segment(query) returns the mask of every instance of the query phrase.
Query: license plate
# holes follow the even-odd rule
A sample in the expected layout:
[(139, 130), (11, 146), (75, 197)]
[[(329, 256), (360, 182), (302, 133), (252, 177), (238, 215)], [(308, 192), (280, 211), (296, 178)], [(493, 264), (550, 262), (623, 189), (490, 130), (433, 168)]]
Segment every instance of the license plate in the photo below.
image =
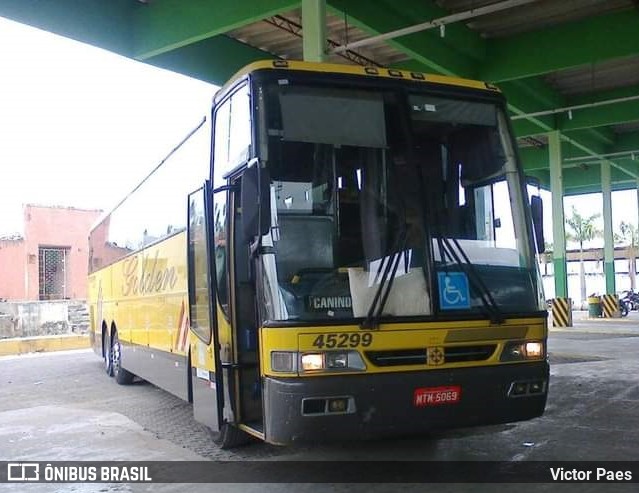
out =
[(441, 386), (437, 387), (427, 387), (414, 389), (413, 403), (415, 407), (422, 407), (442, 405), (452, 404), (456, 404), (460, 401), (461, 395), (461, 386)]

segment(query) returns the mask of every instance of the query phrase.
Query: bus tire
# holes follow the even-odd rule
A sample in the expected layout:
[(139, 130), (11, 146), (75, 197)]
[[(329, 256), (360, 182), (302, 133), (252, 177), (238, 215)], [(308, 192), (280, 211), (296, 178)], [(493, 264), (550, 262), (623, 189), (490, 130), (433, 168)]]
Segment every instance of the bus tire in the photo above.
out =
[(232, 449), (247, 444), (251, 441), (251, 436), (231, 424), (225, 423), (222, 426), (215, 440), (215, 442), (221, 449), (226, 450)]
[(121, 366), (121, 346), (118, 338), (117, 331), (115, 331), (112, 338), (111, 349), (111, 360), (113, 375), (115, 378), (117, 383), (121, 385), (128, 385), (132, 383), (135, 376)]
[(105, 371), (108, 376), (111, 377), (113, 376), (113, 368), (111, 356), (111, 351), (106, 329), (103, 327), (102, 334), (102, 346), (104, 366)]

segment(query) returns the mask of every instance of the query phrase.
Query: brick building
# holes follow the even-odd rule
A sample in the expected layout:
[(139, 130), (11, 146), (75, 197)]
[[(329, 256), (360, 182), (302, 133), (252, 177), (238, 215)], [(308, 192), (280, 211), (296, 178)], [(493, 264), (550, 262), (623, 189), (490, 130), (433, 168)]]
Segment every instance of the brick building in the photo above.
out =
[(0, 299), (17, 300), (85, 299), (87, 286), (88, 246), (88, 232), (102, 212), (98, 210), (86, 210), (69, 207), (51, 207), (32, 205), (25, 205), (24, 210), (24, 235), (20, 237), (12, 237), (0, 238)]

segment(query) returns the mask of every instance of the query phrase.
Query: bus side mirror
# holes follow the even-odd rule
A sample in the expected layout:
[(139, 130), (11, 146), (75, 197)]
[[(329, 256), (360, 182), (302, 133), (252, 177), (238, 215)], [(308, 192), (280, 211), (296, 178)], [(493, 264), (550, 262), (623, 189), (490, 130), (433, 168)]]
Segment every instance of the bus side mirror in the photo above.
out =
[(259, 161), (255, 160), (242, 172), (241, 189), (241, 195), (240, 199), (241, 203), (243, 232), (245, 241), (249, 243), (257, 236), (263, 236), (269, 232), (271, 219), (270, 188), (270, 177), (268, 171), (260, 166)]
[(538, 254), (544, 253), (545, 249), (545, 244), (543, 222), (543, 202), (541, 197), (536, 195), (531, 197), (531, 213), (532, 217), (536, 248)]

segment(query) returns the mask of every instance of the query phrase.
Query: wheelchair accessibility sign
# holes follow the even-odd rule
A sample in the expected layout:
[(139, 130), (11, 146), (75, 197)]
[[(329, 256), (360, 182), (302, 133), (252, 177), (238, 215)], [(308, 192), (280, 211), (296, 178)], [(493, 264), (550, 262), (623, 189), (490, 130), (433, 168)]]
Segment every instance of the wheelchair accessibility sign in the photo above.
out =
[(439, 272), (438, 277), (440, 308), (443, 310), (466, 309), (470, 308), (470, 299), (468, 278), (465, 273), (459, 272)]

